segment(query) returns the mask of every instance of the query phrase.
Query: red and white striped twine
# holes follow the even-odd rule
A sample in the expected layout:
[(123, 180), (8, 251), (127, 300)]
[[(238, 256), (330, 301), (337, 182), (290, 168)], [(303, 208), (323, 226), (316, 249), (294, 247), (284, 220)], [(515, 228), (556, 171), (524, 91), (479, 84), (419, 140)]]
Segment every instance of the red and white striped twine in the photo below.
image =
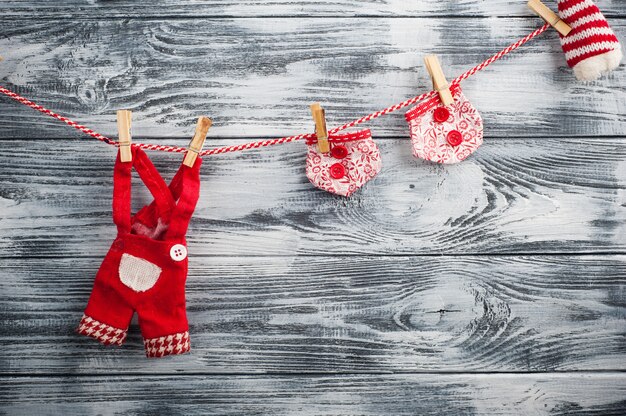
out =
[[(116, 146), (120, 143), (76, 122), (60, 115), (17, 94), (5, 88), (0, 86), (1, 93), (35, 110), (61, 121), (78, 130), (105, 143)], [(222, 147), (213, 148), (200, 152), (199, 156), (207, 156), (253, 149), (287, 143), (304, 139), (310, 139), (315, 137), (313, 133), (306, 133), (297, 135)], [(365, 116), (330, 130), (328, 134), (333, 134), (390, 113), (435, 96), (437, 91), (430, 91)], [(548, 29), (551, 25), (545, 24), (525, 37), (507, 47), (481, 63), (472, 68), (453, 80), (451, 84), (458, 84), (519, 47)], [(144, 143), (133, 143), (133, 145), (142, 149), (178, 153), (185, 153), (187, 149), (182, 147)]]

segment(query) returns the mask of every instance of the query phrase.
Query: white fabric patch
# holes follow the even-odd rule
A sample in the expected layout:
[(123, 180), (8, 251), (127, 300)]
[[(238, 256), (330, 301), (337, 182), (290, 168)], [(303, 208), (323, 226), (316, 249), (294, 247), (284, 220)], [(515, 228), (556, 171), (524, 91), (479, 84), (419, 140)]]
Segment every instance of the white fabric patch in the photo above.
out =
[(161, 274), (162, 269), (149, 261), (124, 253), (121, 259), (119, 269), (120, 280), (127, 286), (137, 292), (143, 292), (153, 287)]

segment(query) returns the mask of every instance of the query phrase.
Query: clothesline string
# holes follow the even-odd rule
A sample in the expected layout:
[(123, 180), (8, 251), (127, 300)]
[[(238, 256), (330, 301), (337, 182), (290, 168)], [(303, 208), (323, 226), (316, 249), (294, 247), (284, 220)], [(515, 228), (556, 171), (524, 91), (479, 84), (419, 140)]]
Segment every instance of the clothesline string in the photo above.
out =
[[(65, 123), (70, 126), (98, 140), (111, 145), (118, 145), (118, 142), (72, 120), (56, 113), (21, 96), (1, 86), (0, 92), (22, 104)], [(199, 153), (200, 156), (207, 156), (253, 149), (287, 143), (305, 139), (310, 139), (316, 136), (312, 133), (304, 133), (304, 134), (246, 143), (238, 145), (219, 147), (205, 150)], [(451, 81), (452, 84), (458, 84), (526, 43), (547, 30), (551, 26), (547, 23), (516, 42), (510, 45)], [(367, 115), (338, 127), (329, 130), (329, 134), (333, 134), (398, 110), (427, 99), (434, 97), (438, 92), (430, 91), (404, 101)], [(187, 152), (187, 148), (182, 147), (144, 143), (133, 143), (134, 146), (147, 150), (152, 150), (179, 153)]]

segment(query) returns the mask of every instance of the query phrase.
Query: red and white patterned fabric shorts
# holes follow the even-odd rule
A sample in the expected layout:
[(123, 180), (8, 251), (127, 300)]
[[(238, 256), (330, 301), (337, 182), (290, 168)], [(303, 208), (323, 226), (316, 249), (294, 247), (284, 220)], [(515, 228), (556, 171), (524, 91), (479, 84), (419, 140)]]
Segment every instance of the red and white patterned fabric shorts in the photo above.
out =
[(481, 116), (462, 92), (459, 85), (455, 84), (450, 87), (454, 100), (449, 106), (444, 106), (438, 96), (420, 103), (406, 113), (405, 117), (409, 124), (413, 153), (415, 157), (438, 163), (451, 164), (463, 161), (483, 143), (483, 124)]
[(363, 130), (354, 133), (330, 135), (328, 139), (330, 143), (330, 152), (325, 154), (320, 152), (315, 138), (307, 141), (308, 151), (306, 163), (306, 174), (310, 182), (318, 188), (337, 195), (348, 196), (352, 194), (379, 173), (382, 167), (382, 163), (379, 150), (372, 138), (370, 130)]

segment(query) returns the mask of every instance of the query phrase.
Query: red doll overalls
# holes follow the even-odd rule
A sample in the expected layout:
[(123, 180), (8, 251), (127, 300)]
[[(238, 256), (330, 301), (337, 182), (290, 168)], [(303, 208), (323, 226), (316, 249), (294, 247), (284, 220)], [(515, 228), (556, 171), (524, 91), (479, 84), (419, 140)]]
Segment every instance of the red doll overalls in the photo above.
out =
[[(120, 162), (119, 153), (115, 163), (114, 176), (113, 219), (118, 228), (118, 235), (106, 256), (96, 276), (92, 293), (78, 329), (79, 333), (92, 337), (106, 345), (120, 345), (124, 342), (133, 313), (137, 311), (147, 357), (157, 357), (188, 352), (190, 348), (185, 302), (185, 287), (188, 265), (185, 235), (199, 196), (199, 171), (202, 159), (196, 159), (193, 169), (182, 164), (169, 188), (142, 149), (132, 148), (133, 162)], [(141, 210), (131, 219), (131, 171), (134, 167), (154, 198), (154, 202)]]

